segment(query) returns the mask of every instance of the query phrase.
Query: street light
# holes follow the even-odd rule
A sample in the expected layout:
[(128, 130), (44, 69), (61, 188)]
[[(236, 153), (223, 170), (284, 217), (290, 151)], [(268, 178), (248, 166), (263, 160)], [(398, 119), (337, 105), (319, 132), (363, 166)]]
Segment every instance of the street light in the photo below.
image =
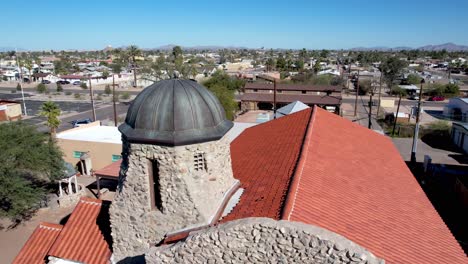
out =
[(413, 140), (412, 150), (411, 155), (411, 163), (414, 165), (416, 162), (417, 142), (419, 133), (419, 126), (421, 110), (421, 103), (423, 92), (422, 94), (423, 89), (423, 85), (425, 82), (424, 78), (422, 78), (420, 84), (420, 88), (418, 101), (418, 105), (416, 115), (416, 123), (414, 131)]

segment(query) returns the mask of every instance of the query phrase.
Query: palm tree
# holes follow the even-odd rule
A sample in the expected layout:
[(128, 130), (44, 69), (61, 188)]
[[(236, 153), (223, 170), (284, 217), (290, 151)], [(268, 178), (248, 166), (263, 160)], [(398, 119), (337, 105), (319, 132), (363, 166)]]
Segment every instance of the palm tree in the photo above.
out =
[(135, 45), (130, 45), (127, 50), (128, 57), (131, 58), (131, 61), (134, 74), (134, 86), (135, 88), (137, 83), (136, 72), (137, 65), (136, 61), (136, 57), (141, 56), (141, 50)]
[(29, 79), (28, 83), (30, 83), (32, 79), (32, 72), (33, 66), (33, 62), (30, 58), (26, 58), (25, 60), (24, 58), (23, 65), (28, 69), (29, 75)]
[(51, 101), (49, 101), (43, 103), (40, 109), (40, 111), (39, 115), (47, 118), (46, 124), (50, 129), (50, 133), (51, 137), (55, 137), (56, 131), (61, 122), (59, 118), (61, 111), (57, 104)]

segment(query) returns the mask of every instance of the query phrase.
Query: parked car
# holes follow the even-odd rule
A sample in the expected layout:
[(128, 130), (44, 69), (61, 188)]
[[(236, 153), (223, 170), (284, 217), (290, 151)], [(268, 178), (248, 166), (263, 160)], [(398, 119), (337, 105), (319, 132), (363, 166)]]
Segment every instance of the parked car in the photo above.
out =
[(430, 101), (444, 101), (445, 99), (445, 97), (443, 96), (432, 96), (427, 100)]
[(48, 80), (42, 80), (41, 83), (44, 84), (49, 84), (52, 83)]
[(70, 83), (69, 81), (62, 80), (60, 80), (55, 83), (65, 85), (67, 84), (71, 84)]
[(81, 81), (75, 81), (71, 84), (76, 85), (80, 85), (81, 83)]
[(408, 99), (413, 100), (419, 100), (419, 96), (417, 95), (412, 95), (408, 97)]
[(84, 119), (74, 120), (70, 122), (73, 126), (74, 127), (78, 127), (82, 125), (92, 123), (92, 120), (89, 118)]

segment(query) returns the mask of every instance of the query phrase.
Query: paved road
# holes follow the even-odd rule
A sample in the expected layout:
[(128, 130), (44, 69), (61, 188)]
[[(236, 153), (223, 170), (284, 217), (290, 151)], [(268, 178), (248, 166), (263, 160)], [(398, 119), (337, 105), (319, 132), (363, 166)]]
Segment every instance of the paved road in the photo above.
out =
[[(89, 94), (89, 89), (82, 89), (76, 86), (70, 85), (64, 85), (63, 87), (65, 88), (64, 91), (67, 92), (83, 94)], [(15, 90), (15, 88), (9, 87), (0, 87), (0, 92), (3, 93), (11, 93), (12, 90)], [(117, 91), (117, 88), (115, 92), (127, 92), (132, 95), (136, 95), (140, 93), (141, 91), (140, 89), (139, 91), (123, 90), (121, 89)], [(24, 88), (24, 92), (26, 93), (31, 92), (36, 92), (35, 88)], [(48, 86), (50, 91), (56, 91), (56, 87), (55, 84), (51, 85), (49, 84)], [(94, 94), (103, 93), (103, 90), (94, 90)], [(18, 90), (17, 94), (21, 95), (21, 94)]]
[[(61, 123), (57, 130), (59, 132), (73, 128), (70, 122), (74, 120), (88, 118), (92, 119), (92, 110), (85, 110), (87, 111), (80, 112), (74, 115), (65, 117), (66, 118), (61, 118)], [(96, 107), (96, 116), (97, 120), (107, 120), (105, 119), (113, 120), (113, 108), (112, 104), (101, 105)], [(45, 132), (49, 130), (43, 123), (46, 119), (42, 117), (34, 117), (24, 121), (28, 123), (32, 124), (37, 126), (38, 131)], [(129, 105), (128, 103), (117, 103), (117, 116), (125, 115), (128, 109)]]
[[(448, 102), (440, 101), (422, 101), (424, 106), (433, 107), (442, 107)], [(416, 100), (403, 100), (402, 98), (401, 105), (406, 106), (416, 106), (418, 101)], [(341, 103), (349, 103), (354, 105), (355, 99), (353, 98), (343, 98)], [(363, 104), (367, 105), (369, 101), (369, 97), (368, 96), (364, 97), (360, 96), (362, 99)], [(373, 102), (377, 105), (378, 105), (378, 99), (373, 98)]]

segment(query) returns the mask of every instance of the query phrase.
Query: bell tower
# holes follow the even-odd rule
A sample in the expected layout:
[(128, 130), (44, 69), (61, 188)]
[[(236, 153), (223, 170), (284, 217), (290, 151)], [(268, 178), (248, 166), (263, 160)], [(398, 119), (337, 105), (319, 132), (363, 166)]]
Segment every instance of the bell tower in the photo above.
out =
[(194, 81), (188, 80), (171, 79), (158, 82), (144, 89), (136, 98), (129, 108), (125, 122), (119, 128), (122, 134), (123, 148), (123, 156), (117, 192), (110, 210), (113, 244), (114, 260), (118, 261), (126, 257), (141, 255), (150, 247), (161, 242), (169, 234), (207, 225), (218, 219), (221, 210), (232, 192), (238, 188), (238, 181), (233, 178), (229, 141), (225, 136), (234, 124), (226, 119), (224, 111), (217, 98), (205, 88)]

